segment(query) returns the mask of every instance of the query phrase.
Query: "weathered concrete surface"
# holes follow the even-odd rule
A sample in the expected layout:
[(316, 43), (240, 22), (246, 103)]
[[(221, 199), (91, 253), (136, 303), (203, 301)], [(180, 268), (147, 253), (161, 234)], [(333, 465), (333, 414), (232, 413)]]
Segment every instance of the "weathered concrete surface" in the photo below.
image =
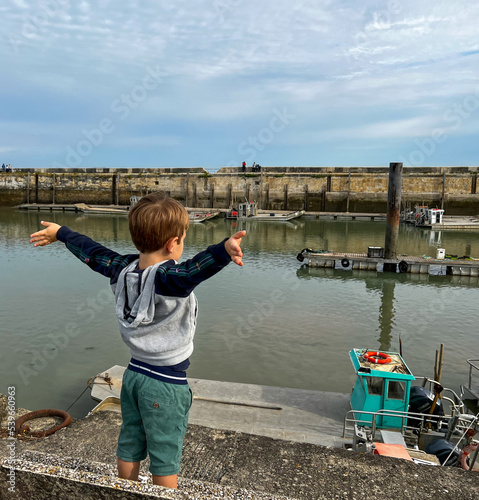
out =
[[(446, 499), (477, 500), (479, 493), (479, 473), (467, 472), (457, 469), (416, 465), (402, 460), (369, 455), (361, 455), (345, 450), (328, 448), (310, 444), (293, 442), (191, 425), (186, 436), (180, 477), (186, 480), (196, 480), (216, 484), (302, 499), (338, 499), (369, 500), (373, 497), (400, 500), (439, 500)], [(70, 426), (44, 439), (17, 440), (16, 456), (30, 450), (114, 465), (116, 461), (115, 451), (121, 416), (112, 412), (100, 412), (75, 422)], [(0, 448), (0, 458), (8, 456), (6, 446)], [(147, 470), (148, 464), (146, 460), (142, 465), (143, 474)]]
[[(268, 500), (295, 500), (288, 497), (256, 492), (242, 488), (236, 488), (210, 483), (180, 478), (178, 491), (153, 485), (145, 475), (137, 482), (119, 479), (114, 466), (35, 452), (28, 452), (7, 466), (0, 466), (0, 498), (6, 500), (24, 499), (49, 500), (53, 498), (73, 500), (118, 500), (135, 499), (188, 500), (225, 499), (230, 500), (245, 499)], [(13, 473), (14, 479), (9, 479)]]

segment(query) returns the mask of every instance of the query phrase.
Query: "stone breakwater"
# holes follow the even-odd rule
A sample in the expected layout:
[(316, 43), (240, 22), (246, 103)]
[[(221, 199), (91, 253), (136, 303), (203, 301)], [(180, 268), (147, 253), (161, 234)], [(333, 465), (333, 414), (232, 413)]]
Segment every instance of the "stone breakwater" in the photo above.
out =
[[(180, 201), (186, 206), (198, 208), (226, 208), (245, 199), (256, 201), (260, 208), (268, 210), (304, 210), (308, 211), (385, 213), (387, 209), (387, 197), (389, 169), (372, 167), (264, 167), (254, 173), (249, 166), (245, 172), (235, 167), (224, 167), (214, 174), (202, 168), (100, 169), (18, 169), (11, 173), (0, 174), (0, 206), (15, 206), (23, 203), (68, 204), (80, 203), (110, 205), (129, 205), (131, 196), (140, 196), (152, 191), (161, 191)], [(448, 215), (479, 215), (479, 195), (477, 191), (477, 178), (479, 167), (405, 167), (403, 171), (402, 194), (402, 203), (423, 204), (435, 207), (443, 207)]]

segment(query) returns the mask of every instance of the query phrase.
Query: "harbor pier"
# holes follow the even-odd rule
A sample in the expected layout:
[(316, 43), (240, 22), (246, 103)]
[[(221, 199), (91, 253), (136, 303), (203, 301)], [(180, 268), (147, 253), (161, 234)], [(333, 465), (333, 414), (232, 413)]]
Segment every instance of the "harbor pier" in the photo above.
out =
[(416, 274), (427, 274), (460, 276), (479, 277), (479, 260), (473, 260), (457, 259), (453, 260), (447, 259), (436, 259), (421, 257), (416, 257), (405, 255), (397, 255), (395, 259), (388, 259), (380, 257), (368, 257), (368, 254), (356, 253), (334, 252), (329, 252), (325, 251), (320, 253), (301, 253), (308, 261), (309, 267), (349, 270), (359, 270), (379, 272), (392, 272)]

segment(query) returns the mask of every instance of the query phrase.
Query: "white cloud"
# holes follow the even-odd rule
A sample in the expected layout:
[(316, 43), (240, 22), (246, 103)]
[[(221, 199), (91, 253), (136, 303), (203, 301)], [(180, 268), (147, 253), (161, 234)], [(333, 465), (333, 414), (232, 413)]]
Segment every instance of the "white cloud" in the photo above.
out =
[[(453, 9), (447, 0), (406, 1), (378, 3), (372, 0), (335, 2), (331, 0), (305, 1), (273, 0), (216, 3), (210, 0), (153, 3), (142, 0), (134, 0), (121, 6), (109, 0), (71, 2), (67, 0), (16, 0), (1, 6), (2, 22), (0, 65), (4, 68), (0, 104), (3, 116), (11, 116), (3, 130), (18, 130), (18, 140), (32, 144), (30, 134), (41, 138), (36, 146), (50, 137), (48, 149), (61, 138), (60, 149), (75, 139), (83, 127), (93, 127), (110, 114), (110, 103), (140, 84), (147, 66), (160, 67), (165, 81), (121, 123), (128, 147), (135, 148), (155, 144), (155, 140), (188, 145), (189, 140), (198, 140), (198, 122), (218, 127), (217, 137), (227, 134), (243, 136), (260, 128), (275, 107), (285, 106), (299, 116), (281, 141), (314, 146), (317, 140), (361, 139), (366, 141), (417, 134), (440, 123), (443, 112), (475, 90), (478, 81), (477, 26), (479, 4), (458, 0)], [(472, 122), (467, 120), (455, 134), (466, 133)], [(46, 5), (57, 2), (59, 8), (46, 12)], [(162, 132), (148, 128), (157, 125)]]

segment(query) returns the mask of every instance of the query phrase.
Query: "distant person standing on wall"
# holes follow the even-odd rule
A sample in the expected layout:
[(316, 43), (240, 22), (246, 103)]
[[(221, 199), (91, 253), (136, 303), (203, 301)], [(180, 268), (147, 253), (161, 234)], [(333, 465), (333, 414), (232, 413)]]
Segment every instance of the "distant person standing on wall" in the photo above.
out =
[(245, 172), (246, 170), (246, 162), (243, 161), (242, 166), (242, 172)]
[(2, 167), (2, 172), (5, 172), (6, 170), (5, 164), (3, 162)]

